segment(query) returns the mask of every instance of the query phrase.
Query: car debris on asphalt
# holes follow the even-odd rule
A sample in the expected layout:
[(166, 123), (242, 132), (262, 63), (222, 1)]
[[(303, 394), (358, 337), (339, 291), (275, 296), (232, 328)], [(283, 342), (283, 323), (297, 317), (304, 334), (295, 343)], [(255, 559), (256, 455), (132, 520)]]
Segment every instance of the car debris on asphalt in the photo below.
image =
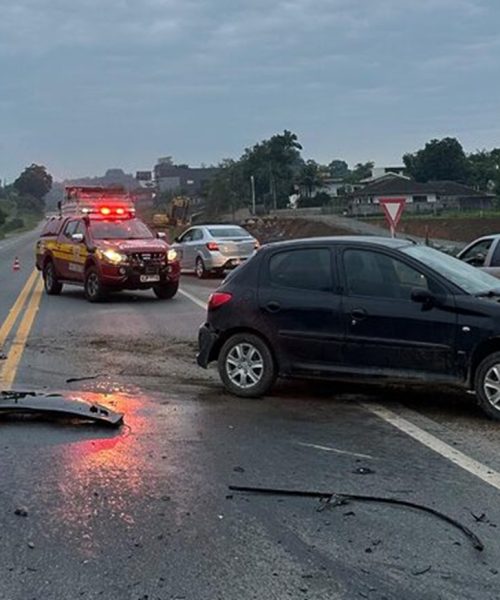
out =
[(117, 427), (123, 424), (123, 414), (115, 411), (103, 405), (78, 398), (57, 393), (47, 393), (31, 391), (0, 391), (0, 414), (8, 415), (13, 414), (44, 414), (60, 418), (77, 418), (98, 423), (106, 426)]
[(235, 492), (255, 494), (287, 496), (310, 498), (316, 498), (330, 506), (340, 506), (348, 504), (349, 501), (372, 502), (406, 507), (426, 512), (443, 520), (461, 531), (467, 536), (476, 550), (480, 551), (484, 551), (484, 545), (477, 535), (464, 525), (452, 517), (440, 512), (433, 508), (413, 502), (390, 497), (384, 497), (336, 492), (326, 492), (272, 488), (229, 485), (229, 490)]

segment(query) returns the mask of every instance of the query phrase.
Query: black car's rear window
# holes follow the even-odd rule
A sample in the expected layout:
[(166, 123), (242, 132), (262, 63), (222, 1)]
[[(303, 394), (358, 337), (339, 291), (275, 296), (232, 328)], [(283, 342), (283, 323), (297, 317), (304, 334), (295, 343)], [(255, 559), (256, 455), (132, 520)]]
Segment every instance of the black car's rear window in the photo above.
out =
[(329, 248), (311, 248), (309, 249), (299, 249), (287, 250), (274, 254), (269, 260), (269, 283), (275, 286), (315, 291), (331, 291), (333, 287), (332, 275), (331, 254)]

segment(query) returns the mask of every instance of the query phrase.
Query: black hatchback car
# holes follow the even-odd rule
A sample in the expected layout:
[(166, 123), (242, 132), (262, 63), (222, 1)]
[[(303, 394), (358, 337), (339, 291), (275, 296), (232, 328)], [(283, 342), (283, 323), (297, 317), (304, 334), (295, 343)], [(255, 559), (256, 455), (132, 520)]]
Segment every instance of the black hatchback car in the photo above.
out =
[(200, 328), (198, 363), (203, 367), (217, 360), (222, 381), (230, 392), (243, 397), (258, 397), (269, 391), (277, 377), (326, 378), (339, 380), (438, 383), (459, 385), (474, 390), (480, 406), (491, 417), (500, 420), (500, 285), (497, 279), (458, 260), (428, 247), (397, 239), (362, 237), (333, 237), (289, 241), (264, 246), (255, 256), (231, 274), (210, 298), (207, 323)]

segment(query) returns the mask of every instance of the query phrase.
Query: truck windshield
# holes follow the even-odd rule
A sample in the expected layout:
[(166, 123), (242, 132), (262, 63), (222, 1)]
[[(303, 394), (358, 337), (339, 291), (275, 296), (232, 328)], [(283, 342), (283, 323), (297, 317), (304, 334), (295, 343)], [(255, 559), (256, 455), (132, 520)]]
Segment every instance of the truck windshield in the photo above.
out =
[(114, 220), (92, 221), (90, 227), (92, 235), (94, 239), (112, 240), (121, 239), (152, 239), (154, 236), (150, 229), (144, 223), (138, 219), (130, 219), (128, 220)]

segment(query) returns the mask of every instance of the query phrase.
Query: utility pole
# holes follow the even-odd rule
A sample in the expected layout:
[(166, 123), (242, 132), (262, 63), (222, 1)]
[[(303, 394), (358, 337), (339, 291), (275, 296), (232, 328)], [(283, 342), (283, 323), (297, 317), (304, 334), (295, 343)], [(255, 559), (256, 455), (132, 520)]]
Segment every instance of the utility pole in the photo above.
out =
[(250, 178), (251, 183), (252, 199), (252, 213), (255, 217), (256, 211), (256, 207), (255, 188), (255, 180), (254, 175), (251, 175)]

